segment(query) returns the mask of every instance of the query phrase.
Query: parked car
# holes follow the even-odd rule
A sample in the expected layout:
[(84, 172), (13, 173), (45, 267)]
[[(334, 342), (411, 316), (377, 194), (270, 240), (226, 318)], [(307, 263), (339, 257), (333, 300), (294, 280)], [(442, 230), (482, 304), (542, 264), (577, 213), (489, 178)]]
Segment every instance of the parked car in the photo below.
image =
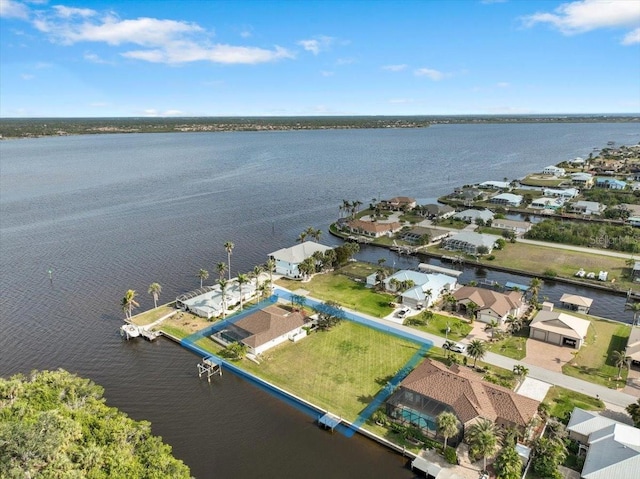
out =
[(450, 345), (449, 344), (445, 342), (443, 346), (444, 349), (449, 349), (452, 351), (460, 353), (464, 353), (466, 350), (466, 345), (465, 345), (461, 343), (454, 343)]
[(400, 318), (405, 318), (410, 311), (411, 310), (407, 307), (403, 307), (397, 312), (397, 316)]

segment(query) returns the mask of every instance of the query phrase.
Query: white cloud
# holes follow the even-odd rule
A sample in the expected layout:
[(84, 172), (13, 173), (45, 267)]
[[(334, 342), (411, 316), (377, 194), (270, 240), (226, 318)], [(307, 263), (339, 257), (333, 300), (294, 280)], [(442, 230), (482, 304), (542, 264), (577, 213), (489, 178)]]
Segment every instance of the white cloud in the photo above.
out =
[(349, 65), (353, 64), (356, 62), (355, 59), (349, 58), (341, 58), (336, 61), (336, 65), (338, 66)]
[(29, 15), (29, 10), (27, 6), (21, 3), (17, 2), (13, 0), (0, 0), (0, 17), (6, 18), (10, 18), (27, 19)]
[[(134, 19), (120, 19), (112, 13), (101, 14), (93, 10), (57, 6), (53, 12), (40, 12), (33, 22), (34, 27), (47, 34), (52, 41), (67, 45), (83, 42), (104, 43), (113, 46), (134, 45), (141, 48), (127, 49), (119, 53), (127, 58), (156, 63), (178, 64), (197, 61), (204, 61), (227, 64), (254, 64), (274, 61), (294, 56), (284, 48), (275, 45), (272, 49), (256, 47), (221, 44), (212, 44), (209, 39), (212, 35), (211, 31), (206, 31), (196, 23), (145, 17)], [(84, 56), (89, 61), (102, 63), (98, 56), (90, 53)]]
[(414, 71), (414, 75), (419, 76), (425, 76), (429, 78), (434, 81), (438, 81), (443, 79), (446, 75), (444, 73), (434, 69), (425, 68), (421, 68)]
[(35, 78), (35, 75), (31, 74), (28, 74), (24, 73), (26, 74), (21, 74), (20, 76), (23, 80), (27, 81), (31, 80)]
[(638, 43), (640, 43), (640, 28), (636, 28), (636, 29), (632, 31), (625, 35), (622, 41), (623, 46), (624, 45), (630, 45)]
[(510, 83), (506, 82), (499, 82), (495, 85), (498, 86), (500, 88), (506, 88), (510, 87)]
[(601, 28), (608, 28), (636, 26), (640, 21), (640, 3), (636, 0), (581, 0), (562, 4), (554, 10), (554, 13), (542, 12), (527, 16), (522, 19), (525, 26), (531, 27), (539, 23), (546, 23), (556, 28), (564, 34), (569, 35), (581, 33)]
[(387, 65), (382, 67), (383, 70), (391, 71), (395, 72), (404, 70), (409, 66), (405, 64), (396, 64), (394, 65)]
[(334, 75), (334, 72), (330, 71), (321, 71), (321, 75), (324, 77), (329, 77)]
[(108, 62), (99, 57), (96, 53), (86, 52), (83, 57), (86, 60), (93, 63), (100, 64), (107, 64)]
[(304, 50), (312, 52), (314, 55), (318, 55), (322, 51), (328, 50), (333, 43), (335, 39), (331, 37), (322, 35), (316, 37), (312, 39), (298, 41), (297, 44), (303, 47)]

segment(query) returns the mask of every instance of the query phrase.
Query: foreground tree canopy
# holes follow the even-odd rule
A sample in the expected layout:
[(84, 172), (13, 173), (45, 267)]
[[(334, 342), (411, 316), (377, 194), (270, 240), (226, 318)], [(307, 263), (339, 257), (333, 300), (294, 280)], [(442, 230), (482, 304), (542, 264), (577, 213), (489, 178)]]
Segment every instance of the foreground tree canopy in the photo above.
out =
[(28, 377), (17, 375), (8, 379), (0, 378), (0, 477), (7, 478), (41, 477), (52, 478), (190, 478), (190, 472), (187, 466), (171, 455), (171, 447), (163, 443), (160, 438), (151, 434), (150, 422), (134, 421), (115, 408), (107, 406), (103, 397), (103, 388), (86, 379), (81, 378), (63, 370), (34, 372)]

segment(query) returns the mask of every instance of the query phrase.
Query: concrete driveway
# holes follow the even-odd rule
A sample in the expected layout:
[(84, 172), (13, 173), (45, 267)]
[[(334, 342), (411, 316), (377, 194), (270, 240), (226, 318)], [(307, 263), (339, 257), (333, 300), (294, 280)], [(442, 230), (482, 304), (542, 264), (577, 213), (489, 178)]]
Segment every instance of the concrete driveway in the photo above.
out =
[(572, 348), (559, 346), (551, 344), (541, 341), (532, 339), (528, 339), (526, 343), (526, 349), (527, 353), (522, 362), (541, 367), (545, 369), (557, 372), (562, 372), (562, 366), (573, 359), (573, 354), (576, 350)]

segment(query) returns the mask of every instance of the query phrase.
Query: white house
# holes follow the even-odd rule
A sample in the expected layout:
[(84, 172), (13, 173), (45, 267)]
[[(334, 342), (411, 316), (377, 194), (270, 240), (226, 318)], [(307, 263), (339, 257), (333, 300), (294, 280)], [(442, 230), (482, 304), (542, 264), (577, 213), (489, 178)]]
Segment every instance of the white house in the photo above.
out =
[(300, 278), (301, 274), (298, 269), (298, 265), (318, 251), (323, 253), (334, 248), (310, 241), (306, 241), (291, 247), (281, 249), (269, 254), (269, 258), (275, 260), (275, 273), (291, 278)]
[(523, 234), (529, 231), (532, 226), (532, 222), (504, 219), (494, 219), (492, 223), (493, 228), (501, 229), (514, 232), (518, 236)]
[(474, 255), (478, 254), (478, 249), (481, 247), (486, 247), (487, 253), (491, 253), (495, 245), (496, 240), (500, 237), (493, 235), (476, 233), (474, 232), (463, 231), (453, 235), (443, 241), (443, 246), (445, 250), (460, 251)]
[(444, 292), (451, 291), (456, 288), (457, 280), (455, 277), (440, 273), (427, 274), (410, 270), (401, 270), (384, 280), (385, 288), (388, 291), (396, 291), (395, 287), (396, 281), (412, 281), (414, 286), (405, 291), (400, 293), (402, 304), (406, 305), (412, 308), (425, 307), (430, 307)]
[(568, 199), (574, 198), (579, 195), (579, 190), (575, 188), (568, 188), (560, 189), (546, 188), (542, 190), (543, 196), (552, 197), (559, 197), (563, 198)]
[(587, 189), (592, 187), (594, 183), (594, 178), (591, 174), (587, 173), (574, 173), (570, 175), (571, 177), (572, 184), (579, 186), (583, 188), (587, 188)]
[(570, 211), (576, 213), (587, 215), (599, 215), (605, 210), (606, 206), (598, 202), (586, 201), (577, 201), (577, 202), (570, 204)]
[(545, 167), (542, 172), (542, 174), (547, 175), (555, 176), (557, 177), (564, 176), (566, 172), (564, 168), (560, 168), (556, 166), (552, 165)]
[(242, 301), (248, 301), (255, 295), (256, 291), (255, 284), (249, 283), (242, 285), (242, 294), (241, 296), (239, 284), (233, 280), (225, 289), (223, 297), (221, 286), (219, 284), (212, 286), (207, 286), (195, 291), (181, 295), (176, 298), (176, 306), (182, 310), (191, 312), (195, 315), (209, 319), (213, 317), (219, 317), (239, 303), (242, 295)]
[(565, 199), (560, 197), (556, 198), (546, 197), (542, 197), (534, 200), (530, 203), (529, 207), (535, 209), (545, 209), (556, 210), (562, 207), (565, 203)]
[(468, 209), (457, 213), (452, 217), (473, 223), (478, 219), (482, 219), (485, 223), (490, 220), (493, 220), (494, 214), (489, 210), (482, 210)]
[(523, 196), (509, 193), (503, 193), (495, 196), (490, 199), (490, 202), (496, 204), (509, 206), (516, 207), (520, 206), (523, 200)]
[(480, 188), (489, 189), (508, 189), (510, 188), (510, 184), (509, 182), (501, 181), (486, 181), (481, 183), (477, 186)]

